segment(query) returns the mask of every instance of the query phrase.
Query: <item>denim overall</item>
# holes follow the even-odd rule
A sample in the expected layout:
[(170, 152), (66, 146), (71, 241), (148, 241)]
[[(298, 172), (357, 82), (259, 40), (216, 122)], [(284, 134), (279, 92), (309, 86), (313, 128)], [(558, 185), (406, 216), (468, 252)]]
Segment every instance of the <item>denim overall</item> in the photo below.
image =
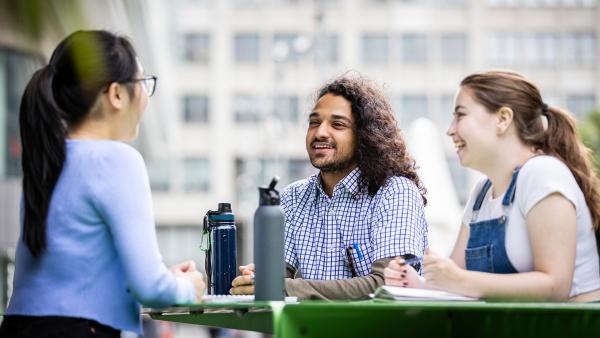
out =
[(484, 184), (474, 204), (470, 227), (470, 233), (469, 238), (465, 252), (466, 270), (494, 273), (515, 273), (517, 272), (509, 260), (506, 251), (505, 241), (506, 227), (508, 220), (508, 213), (515, 197), (516, 184), (519, 168), (513, 171), (512, 179), (509, 186), (502, 201), (503, 210), (503, 214), (500, 218), (476, 222), (476, 219), (483, 202), (485, 195), (491, 186), (491, 182), (488, 178)]

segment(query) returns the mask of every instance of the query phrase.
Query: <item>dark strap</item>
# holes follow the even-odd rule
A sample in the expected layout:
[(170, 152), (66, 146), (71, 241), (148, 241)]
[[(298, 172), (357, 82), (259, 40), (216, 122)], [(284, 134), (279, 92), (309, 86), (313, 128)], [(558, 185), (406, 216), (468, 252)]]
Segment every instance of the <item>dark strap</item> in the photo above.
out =
[(491, 180), (487, 179), (484, 184), (478, 195), (474, 205), (473, 207), (473, 211), (479, 211), (482, 205), (484, 198), (492, 184), (491, 185)]
[[(516, 182), (520, 168), (521, 167), (517, 167), (513, 172), (512, 176), (511, 181), (503, 199), (502, 205), (507, 206), (513, 203), (516, 195)], [(492, 184), (491, 185), (491, 180), (487, 179), (479, 193), (473, 207), (473, 211), (479, 211), (482, 205), (484, 198)]]
[(507, 206), (508, 206), (513, 203), (514, 200), (516, 195), (516, 182), (520, 168), (521, 167), (517, 167), (513, 172), (512, 176), (511, 181), (503, 199), (502, 205)]

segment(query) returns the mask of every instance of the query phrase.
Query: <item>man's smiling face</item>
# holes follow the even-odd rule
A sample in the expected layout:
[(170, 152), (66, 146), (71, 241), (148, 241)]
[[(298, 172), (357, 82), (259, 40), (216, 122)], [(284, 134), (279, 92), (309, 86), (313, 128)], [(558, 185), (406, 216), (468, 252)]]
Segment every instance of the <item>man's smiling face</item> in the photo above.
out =
[(350, 102), (343, 97), (331, 94), (325, 94), (318, 101), (309, 117), (309, 123), (306, 138), (306, 147), (312, 165), (323, 172), (329, 172), (346, 171), (348, 168), (356, 166), (356, 159), (357, 141), (354, 129), (355, 125)]

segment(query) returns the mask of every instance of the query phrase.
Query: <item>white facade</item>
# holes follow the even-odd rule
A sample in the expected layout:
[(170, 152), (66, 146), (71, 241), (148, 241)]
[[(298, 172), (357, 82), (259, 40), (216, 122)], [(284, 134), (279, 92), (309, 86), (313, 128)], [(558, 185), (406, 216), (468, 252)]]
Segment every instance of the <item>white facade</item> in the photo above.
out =
[[(594, 0), (453, 0), (330, 0), (326, 1), (262, 0), (196, 1), (161, 2), (167, 18), (173, 83), (159, 82), (159, 92), (168, 85), (179, 98), (171, 109), (160, 113), (169, 115), (176, 148), (160, 163), (149, 163), (154, 186), (170, 186), (155, 194), (157, 223), (164, 225), (199, 225), (203, 214), (221, 201), (230, 201), (242, 224), (246, 259), (251, 259), (251, 217), (257, 203), (256, 186), (266, 183), (271, 175), (281, 175), (285, 184), (311, 174), (304, 147), (305, 121), (316, 89), (327, 80), (350, 70), (371, 78), (381, 85), (394, 106), (401, 127), (406, 133), (415, 118), (428, 116), (440, 132), (440, 144), (431, 145), (442, 148), (450, 168), (459, 199), (463, 204), (473, 180), (470, 172), (458, 166), (450, 140), (443, 134), (451, 118), (453, 96), (461, 79), (472, 72), (493, 68), (513, 68), (536, 81), (548, 103), (570, 108), (580, 118), (597, 104), (600, 97), (600, 65), (598, 37), (600, 33), (600, 8)], [(273, 97), (294, 97), (297, 111), (292, 114), (285, 105), (274, 104)], [(456, 228), (459, 221), (454, 210), (443, 227)], [(448, 251), (454, 240), (453, 235), (445, 240), (449, 243), (438, 251)], [(188, 189), (195, 180), (209, 183)], [(435, 191), (435, 195), (456, 194), (452, 191)], [(443, 219), (445, 215), (427, 215), (432, 219)], [(426, 183), (430, 192), (439, 189)], [(184, 161), (201, 163), (193, 167)]]

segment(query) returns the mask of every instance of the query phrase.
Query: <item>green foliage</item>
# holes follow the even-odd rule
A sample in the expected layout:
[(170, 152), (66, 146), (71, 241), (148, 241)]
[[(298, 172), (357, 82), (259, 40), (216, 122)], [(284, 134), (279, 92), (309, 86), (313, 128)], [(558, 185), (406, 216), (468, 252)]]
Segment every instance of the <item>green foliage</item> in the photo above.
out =
[(597, 172), (600, 172), (600, 110), (591, 113), (580, 123), (579, 128), (580, 134), (584, 143), (592, 152), (593, 162)]

